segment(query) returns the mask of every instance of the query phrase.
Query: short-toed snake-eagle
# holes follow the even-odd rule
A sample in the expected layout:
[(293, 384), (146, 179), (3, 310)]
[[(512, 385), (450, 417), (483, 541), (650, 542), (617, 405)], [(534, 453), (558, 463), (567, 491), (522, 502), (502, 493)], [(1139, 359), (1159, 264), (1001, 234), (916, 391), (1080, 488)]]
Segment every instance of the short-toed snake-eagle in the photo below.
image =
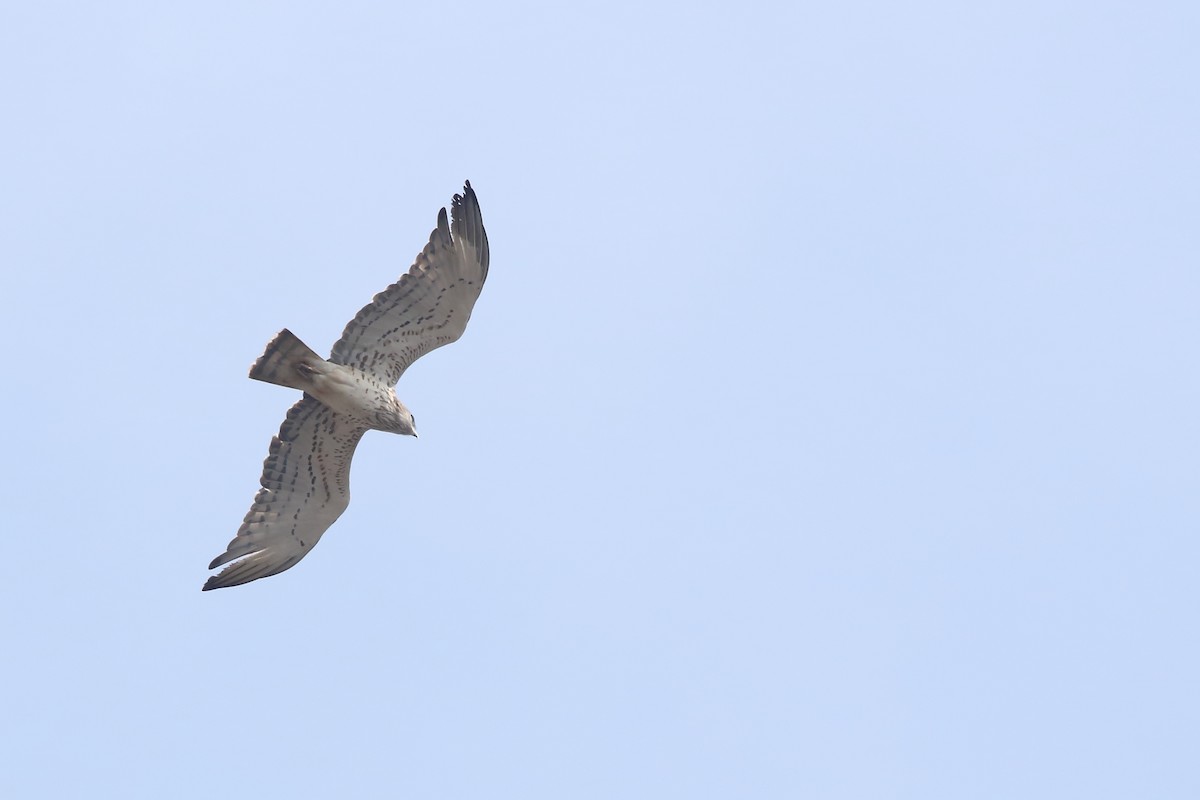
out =
[(377, 296), (347, 325), (326, 361), (285, 328), (274, 338), (249, 372), (251, 378), (304, 391), (303, 398), (290, 409), (264, 463), (260, 489), (238, 532), (226, 551), (211, 562), (209, 569), (230, 565), (205, 583), (204, 590), (234, 586), (282, 572), (300, 561), (348, 506), (350, 461), (362, 434), (371, 429), (416, 436), (413, 416), (397, 397), (394, 388), (405, 369), (424, 354), (458, 339), (463, 333), (488, 273), (489, 248), (476, 195), (467, 181), (463, 193), (453, 197), (451, 215), (441, 208), (436, 229), (408, 272)]

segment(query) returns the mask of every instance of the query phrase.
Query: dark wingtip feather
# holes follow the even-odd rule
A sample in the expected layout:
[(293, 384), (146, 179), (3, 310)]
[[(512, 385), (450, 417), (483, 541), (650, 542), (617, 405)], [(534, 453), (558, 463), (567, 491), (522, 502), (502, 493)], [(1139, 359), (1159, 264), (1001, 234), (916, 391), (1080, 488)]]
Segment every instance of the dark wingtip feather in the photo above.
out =
[(478, 199), (468, 179), (464, 184), (463, 194), (454, 194), (452, 201), (453, 232), (462, 237), (477, 250), (482, 268), (482, 279), (486, 280), (488, 265), (490, 259), (486, 231), (483, 224), (482, 215)]

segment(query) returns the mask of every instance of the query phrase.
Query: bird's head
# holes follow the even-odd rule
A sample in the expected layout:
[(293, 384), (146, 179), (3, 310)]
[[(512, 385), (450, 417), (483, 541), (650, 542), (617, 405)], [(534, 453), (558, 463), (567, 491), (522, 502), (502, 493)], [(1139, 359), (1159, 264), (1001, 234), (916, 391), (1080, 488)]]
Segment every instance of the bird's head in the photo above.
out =
[(415, 437), (418, 435), (415, 428), (415, 416), (398, 400), (396, 400), (396, 407), (394, 410), (392, 432), (402, 435), (409, 435)]

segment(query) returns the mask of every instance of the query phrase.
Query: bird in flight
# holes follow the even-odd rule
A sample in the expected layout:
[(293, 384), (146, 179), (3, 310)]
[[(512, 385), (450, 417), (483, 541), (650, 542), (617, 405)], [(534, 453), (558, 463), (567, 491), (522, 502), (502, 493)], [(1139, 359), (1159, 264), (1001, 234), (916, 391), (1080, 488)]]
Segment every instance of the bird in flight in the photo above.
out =
[(488, 273), (489, 249), (476, 194), (467, 181), (462, 194), (453, 196), (450, 218), (442, 207), (435, 231), (409, 271), (365, 306), (346, 327), (327, 360), (319, 356), (286, 328), (278, 333), (249, 371), (250, 378), (303, 391), (303, 397), (292, 407), (270, 446), (260, 481), (261, 486), (235, 538), (208, 568), (227, 567), (206, 581), (203, 591), (247, 583), (291, 568), (306, 555), (349, 504), (349, 469), (355, 448), (365, 432), (372, 429), (416, 437), (414, 417), (393, 391), (403, 372), (421, 356), (461, 337)]

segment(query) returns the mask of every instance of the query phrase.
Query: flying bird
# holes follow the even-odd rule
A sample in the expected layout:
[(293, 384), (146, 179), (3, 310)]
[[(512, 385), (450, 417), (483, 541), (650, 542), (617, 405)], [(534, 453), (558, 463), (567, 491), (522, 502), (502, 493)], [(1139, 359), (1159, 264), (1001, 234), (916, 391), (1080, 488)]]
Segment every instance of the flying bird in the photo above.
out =
[(435, 231), (409, 271), (365, 306), (346, 327), (328, 359), (323, 359), (287, 329), (280, 331), (249, 371), (250, 378), (304, 391), (271, 443), (260, 480), (261, 486), (235, 538), (208, 568), (230, 565), (206, 581), (203, 591), (247, 583), (291, 568), (305, 556), (349, 505), (349, 469), (355, 448), (365, 432), (372, 429), (416, 437), (414, 418), (393, 390), (405, 370), (421, 356), (461, 337), (488, 273), (489, 248), (476, 195), (467, 181), (462, 194), (453, 196), (450, 219), (442, 207)]

